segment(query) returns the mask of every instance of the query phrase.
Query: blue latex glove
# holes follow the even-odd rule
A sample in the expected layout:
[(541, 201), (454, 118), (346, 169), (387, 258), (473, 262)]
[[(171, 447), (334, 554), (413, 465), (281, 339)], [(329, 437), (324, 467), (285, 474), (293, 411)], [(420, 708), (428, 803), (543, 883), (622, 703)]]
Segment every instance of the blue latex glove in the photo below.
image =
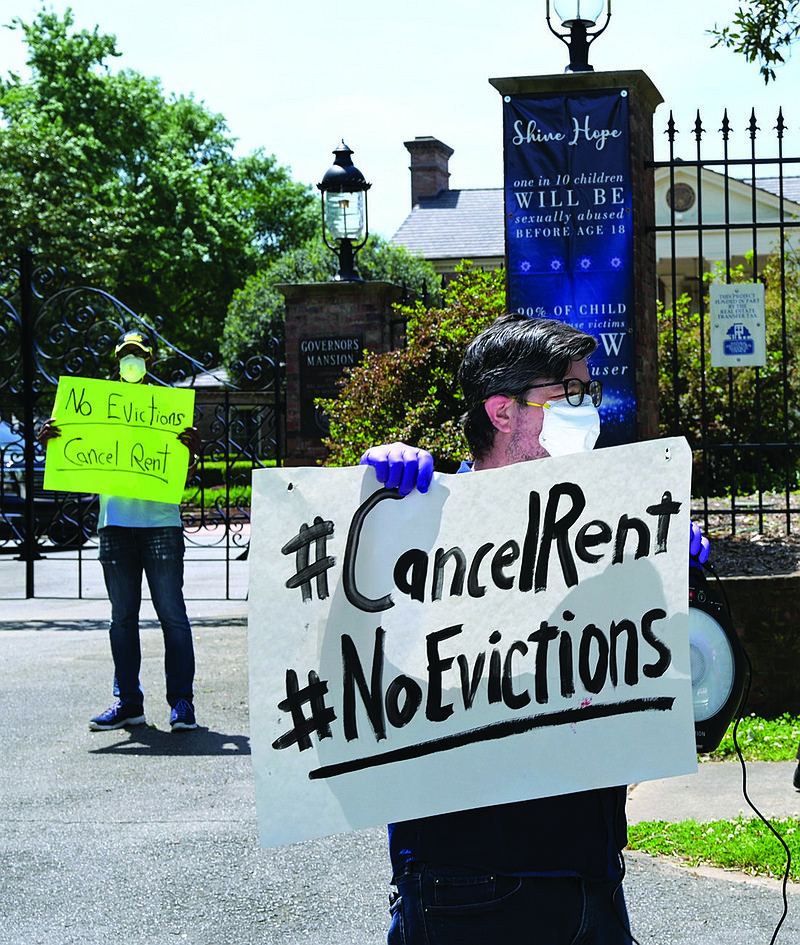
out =
[(420, 493), (426, 493), (431, 482), (434, 469), (433, 456), (427, 451), (398, 442), (396, 443), (372, 447), (363, 454), (360, 460), (360, 465), (369, 465), (374, 467), (378, 481), (384, 483), (387, 489), (397, 488), (401, 496), (408, 495), (416, 487)]
[(708, 559), (710, 551), (710, 542), (702, 533), (700, 526), (694, 523), (690, 523), (690, 566), (702, 566)]

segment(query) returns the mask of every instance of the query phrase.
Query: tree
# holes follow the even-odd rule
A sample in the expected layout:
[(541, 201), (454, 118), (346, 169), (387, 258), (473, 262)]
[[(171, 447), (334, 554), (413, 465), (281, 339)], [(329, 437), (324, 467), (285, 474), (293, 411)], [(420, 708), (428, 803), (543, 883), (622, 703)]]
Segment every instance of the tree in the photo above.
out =
[(75, 277), (111, 292), (137, 313), (158, 324), (168, 339), (200, 356), (217, 344), (223, 318), (232, 294), (257, 269), (309, 236), (316, 226), (315, 202), (308, 187), (292, 181), (288, 171), (262, 151), (237, 159), (223, 118), (188, 96), (166, 96), (158, 82), (129, 69), (112, 74), (105, 60), (118, 56), (115, 38), (95, 31), (71, 31), (75, 19), (69, 9), (62, 18), (42, 10), (31, 25), (15, 18), (11, 28), (23, 30), (29, 53), (30, 81), (13, 74), (0, 82), (0, 258), (10, 259), (27, 244), (41, 263), (68, 268)]
[(459, 277), (448, 285), (441, 308), (428, 308), (422, 303), (398, 308), (407, 318), (407, 347), (383, 354), (367, 353), (361, 363), (346, 373), (339, 398), (320, 402), (330, 420), (329, 454), (326, 465), (355, 465), (365, 449), (377, 443), (401, 440), (429, 450), (434, 456), (437, 470), (454, 472), (468, 452), (459, 421), (465, 407), (456, 377), (467, 343), (505, 311), (505, 275), (502, 270), (484, 271), (465, 263), (459, 267)]
[(776, 79), (775, 65), (784, 63), (784, 55), (797, 40), (800, 35), (800, 0), (749, 0), (737, 9), (732, 25), (710, 31), (716, 39), (714, 46), (721, 45), (745, 56), (748, 62), (759, 61), (759, 70), (766, 83)]
[[(261, 349), (265, 337), (274, 336), (282, 339), (285, 314), (284, 297), (275, 286), (282, 284), (332, 281), (337, 269), (337, 259), (319, 235), (301, 246), (282, 255), (264, 270), (250, 277), (242, 289), (235, 292), (227, 313), (221, 347), (223, 362), (228, 365), (238, 360), (244, 360)], [(357, 256), (356, 265), (361, 275), (369, 281), (387, 281), (406, 287), (410, 294), (421, 297), (426, 294), (438, 301), (438, 277), (432, 265), (421, 257), (414, 256), (403, 247), (392, 245), (380, 236), (372, 235)]]

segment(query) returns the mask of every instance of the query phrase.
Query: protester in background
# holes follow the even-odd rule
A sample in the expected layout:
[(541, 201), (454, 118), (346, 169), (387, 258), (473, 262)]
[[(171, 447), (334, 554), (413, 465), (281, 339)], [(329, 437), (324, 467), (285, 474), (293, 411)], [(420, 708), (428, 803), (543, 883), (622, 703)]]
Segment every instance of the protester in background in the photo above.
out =
[[(544, 945), (629, 945), (631, 938), (622, 885), (624, 870), (621, 852), (627, 841), (624, 785), (440, 815), (389, 825), (389, 842), (394, 884), (398, 892), (393, 902), (388, 945), (485, 945), (489, 943), (535, 942)], [(459, 472), (479, 471), (592, 449), (598, 437), (602, 383), (592, 379), (586, 359), (596, 350), (596, 339), (566, 324), (547, 319), (510, 315), (499, 319), (469, 344), (458, 376), (468, 409), (462, 421), (474, 462), (463, 464)], [(368, 449), (360, 463), (374, 466), (378, 480), (406, 495), (415, 488), (426, 493), (433, 475), (433, 458), (425, 451), (400, 443)], [(708, 556), (708, 541), (693, 530), (690, 549), (704, 561)]]
[[(183, 597), (184, 540), (179, 505), (134, 498), (100, 495), (99, 538), (99, 556), (111, 605), (110, 640), (114, 669), (113, 692), (116, 701), (107, 709), (90, 720), (89, 727), (96, 732), (145, 723), (144, 698), (139, 679), (141, 660), (139, 628), (142, 576), (146, 575), (154, 607), (162, 628), (165, 651), (166, 697), (171, 708), (170, 725), (173, 731), (197, 728), (193, 699), (195, 662), (192, 632)], [(139, 331), (129, 331), (122, 336), (115, 350), (121, 382), (145, 384), (154, 354), (152, 344)], [(186, 427), (176, 437), (190, 451), (189, 476), (193, 474), (202, 443), (195, 427)], [(60, 435), (61, 430), (48, 419), (37, 436), (45, 449), (49, 440)]]

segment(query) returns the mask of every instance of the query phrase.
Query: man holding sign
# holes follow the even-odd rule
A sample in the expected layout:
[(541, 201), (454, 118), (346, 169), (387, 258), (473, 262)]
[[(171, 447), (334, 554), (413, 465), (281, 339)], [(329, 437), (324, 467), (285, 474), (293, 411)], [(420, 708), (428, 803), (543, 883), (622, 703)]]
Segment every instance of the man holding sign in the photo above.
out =
[[(97, 381), (111, 390), (104, 397), (103, 423), (140, 430), (132, 442), (120, 447), (124, 433), (118, 433), (113, 445), (104, 450), (88, 446), (86, 437), (64, 433), (57, 421), (67, 424), (57, 403), (56, 416), (44, 424), (38, 435), (43, 446), (59, 437), (58, 458), (55, 447), (48, 452), (48, 461), (58, 461), (58, 473), (82, 477), (88, 485), (92, 477), (105, 472), (109, 492), (100, 492), (99, 556), (111, 605), (110, 639), (114, 670), (113, 694), (116, 702), (89, 722), (90, 730), (111, 730), (145, 723), (143, 695), (139, 680), (141, 657), (139, 628), (142, 577), (145, 573), (164, 636), (167, 700), (171, 708), (170, 723), (172, 731), (197, 728), (193, 703), (194, 655), (192, 633), (183, 596), (183, 532), (178, 501), (156, 501), (138, 496), (172, 497), (157, 490), (176, 487), (166, 479), (179, 472), (178, 489), (194, 471), (201, 444), (197, 430), (191, 424), (191, 400), (186, 411), (159, 408), (155, 395), (149, 398), (126, 398), (118, 385)], [(123, 385), (145, 385), (154, 349), (139, 331), (129, 331), (123, 335), (114, 351)], [(74, 414), (91, 414), (89, 401), (69, 391)], [(150, 448), (145, 435), (160, 437), (167, 445)], [(173, 451), (174, 435), (181, 446)], [(171, 427), (181, 427), (177, 433), (166, 432)], [(121, 470), (120, 453), (127, 468)]]
[[(444, 814), (389, 825), (393, 882), (397, 887), (388, 939), (390, 945), (479, 945), (528, 941), (551, 945), (627, 945), (631, 940), (622, 887), (623, 867), (621, 852), (626, 843), (625, 787), (619, 786)], [(598, 437), (602, 383), (592, 379), (586, 360), (596, 348), (595, 339), (566, 324), (547, 319), (511, 315), (500, 319), (470, 344), (458, 375), (468, 408), (463, 427), (475, 462), (462, 465), (461, 472), (479, 471), (592, 449)], [(374, 466), (379, 480), (402, 494), (427, 491), (433, 472), (433, 459), (428, 452), (401, 444), (368, 449), (360, 462)], [(691, 550), (703, 562), (708, 556), (708, 542), (693, 528)]]

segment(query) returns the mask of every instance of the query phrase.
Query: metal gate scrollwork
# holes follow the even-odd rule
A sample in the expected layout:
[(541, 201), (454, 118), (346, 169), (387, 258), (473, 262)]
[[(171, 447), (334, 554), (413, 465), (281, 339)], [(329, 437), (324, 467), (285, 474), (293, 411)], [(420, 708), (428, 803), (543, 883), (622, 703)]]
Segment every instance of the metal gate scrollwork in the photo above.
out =
[[(67, 375), (109, 379), (114, 365), (113, 351), (124, 331), (140, 329), (156, 342), (157, 354), (149, 382), (195, 388), (195, 423), (204, 441), (196, 473), (185, 491), (181, 511), (187, 548), (224, 563), (224, 596), (231, 597), (230, 562), (246, 557), (249, 544), (250, 484), (252, 469), (282, 463), (283, 369), (281, 345), (273, 338), (266, 338), (261, 354), (224, 369), (210, 354), (198, 359), (174, 346), (160, 332), (161, 325), (148, 323), (103, 289), (71, 282), (67, 270), (34, 266), (31, 252), (23, 252), (17, 264), (0, 265), (0, 562), (11, 556), (25, 562), (24, 597), (35, 597), (35, 574), (46, 575), (47, 560), (68, 557), (76, 561), (77, 590), (68, 596), (83, 596), (81, 574), (86, 559), (96, 556), (97, 496), (50, 492), (43, 490), (44, 456), (36, 441), (36, 430), (51, 413), (59, 376)], [(193, 558), (187, 551), (187, 574)]]

